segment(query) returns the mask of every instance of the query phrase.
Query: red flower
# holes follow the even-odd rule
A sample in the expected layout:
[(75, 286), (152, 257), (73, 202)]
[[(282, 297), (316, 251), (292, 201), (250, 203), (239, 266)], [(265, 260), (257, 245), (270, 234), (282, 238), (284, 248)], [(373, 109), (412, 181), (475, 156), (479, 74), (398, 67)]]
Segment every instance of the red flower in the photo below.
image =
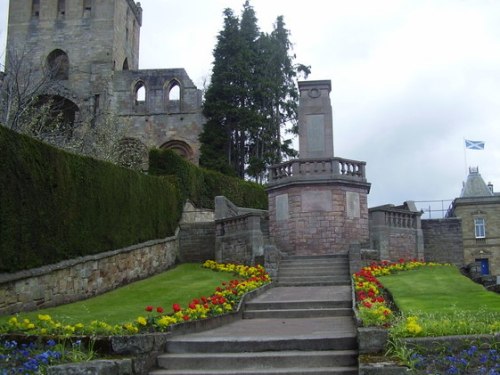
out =
[(365, 301), (364, 303), (363, 301), (363, 305), (368, 308), (371, 308), (372, 306), (373, 305), (369, 302)]
[(190, 319), (188, 315), (184, 315), (183, 318), (184, 321), (188, 321)]
[(161, 307), (157, 307), (156, 311), (160, 314), (164, 312), (164, 309)]
[(188, 305), (190, 309), (196, 309), (196, 304), (193, 302), (192, 302)]
[(173, 304), (172, 309), (173, 307), (174, 312), (177, 312), (181, 310), (181, 308), (179, 304)]
[(148, 305), (147, 307), (146, 305), (145, 311), (150, 312), (153, 310), (153, 306)]

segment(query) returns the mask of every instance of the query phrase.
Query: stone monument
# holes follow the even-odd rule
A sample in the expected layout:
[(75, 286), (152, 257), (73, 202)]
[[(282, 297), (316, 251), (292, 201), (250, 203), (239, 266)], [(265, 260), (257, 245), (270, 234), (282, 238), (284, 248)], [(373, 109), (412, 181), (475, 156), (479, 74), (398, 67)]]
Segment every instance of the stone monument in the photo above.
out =
[(282, 163), (271, 167), (267, 188), (269, 204), (269, 223), (271, 240), (280, 250), (293, 256), (345, 254), (351, 244), (365, 244), (369, 242), (368, 210), (367, 197), (370, 187), (365, 175), (365, 162), (334, 157), (332, 108), (330, 98), (331, 84), (329, 80), (299, 82), (300, 97), (299, 102), (299, 158)]

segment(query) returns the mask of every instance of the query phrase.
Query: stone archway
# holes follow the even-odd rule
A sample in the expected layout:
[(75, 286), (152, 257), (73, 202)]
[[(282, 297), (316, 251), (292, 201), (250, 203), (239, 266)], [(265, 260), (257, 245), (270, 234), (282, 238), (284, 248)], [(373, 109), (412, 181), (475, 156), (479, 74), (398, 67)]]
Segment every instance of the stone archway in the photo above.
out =
[(184, 141), (178, 140), (172, 140), (163, 144), (160, 148), (164, 149), (168, 149), (173, 151), (175, 152), (180, 156), (192, 162), (193, 162), (194, 158), (194, 152), (192, 148), (189, 144)]
[(138, 170), (147, 170), (149, 158), (148, 157), (148, 149), (146, 145), (139, 140), (135, 138), (124, 138), (116, 143), (114, 151), (117, 164), (127, 168)]

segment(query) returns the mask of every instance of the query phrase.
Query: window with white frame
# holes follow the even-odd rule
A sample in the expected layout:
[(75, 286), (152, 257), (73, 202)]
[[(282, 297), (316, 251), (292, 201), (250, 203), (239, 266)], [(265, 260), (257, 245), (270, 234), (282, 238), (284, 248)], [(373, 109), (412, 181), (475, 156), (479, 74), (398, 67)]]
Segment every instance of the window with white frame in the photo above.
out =
[(475, 234), (475, 238), (485, 238), (485, 222), (484, 218), (475, 218), (474, 220)]

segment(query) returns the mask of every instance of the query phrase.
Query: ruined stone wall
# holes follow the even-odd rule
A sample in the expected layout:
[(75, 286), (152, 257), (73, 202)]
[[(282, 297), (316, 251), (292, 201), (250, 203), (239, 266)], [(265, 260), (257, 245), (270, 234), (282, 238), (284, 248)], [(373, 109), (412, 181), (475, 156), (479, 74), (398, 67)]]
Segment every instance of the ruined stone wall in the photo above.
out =
[(429, 219), (421, 221), (424, 238), (424, 248), (425, 260), (428, 261), (443, 263), (451, 263), (460, 267), (464, 265), (464, 251), (463, 246), (461, 220), (457, 218), (447, 218), (445, 219)]
[(291, 255), (323, 255), (343, 253), (347, 253), (351, 243), (367, 243), (369, 239), (368, 220), (367, 193), (366, 188), (339, 184), (319, 184), (315, 186), (299, 185), (269, 191), (270, 240), (282, 251)]
[[(147, 148), (158, 147), (172, 148), (194, 163), (198, 163), (200, 153), (198, 137), (202, 130), (204, 119), (201, 113), (201, 93), (192, 82), (184, 69), (165, 69), (161, 70), (145, 70), (117, 72), (113, 79), (114, 97), (112, 107), (116, 110), (119, 120), (125, 129), (126, 136), (141, 141)], [(136, 101), (136, 88), (138, 84), (143, 84), (146, 92), (145, 101)], [(180, 91), (179, 99), (173, 100), (169, 95), (174, 86), (178, 86)]]
[(151, 276), (165, 270), (174, 265), (178, 252), (178, 244), (177, 237), (172, 237), (163, 240), (151, 241), (119, 250), (89, 256), (31, 270), (10, 274), (0, 274), (0, 314), (11, 314), (23, 311), (29, 311), (41, 308), (51, 307), (80, 300), (112, 290), (122, 285)]
[[(34, 74), (32, 80), (38, 81), (47, 76), (46, 64), (48, 56), (55, 51), (60, 51), (67, 56), (69, 69), (67, 79), (60, 79), (50, 82), (50, 86), (41, 93), (60, 96), (72, 102), (75, 107), (75, 136), (85, 132), (88, 125), (111, 128), (109, 122), (118, 122), (119, 131), (107, 136), (118, 145), (119, 160), (124, 166), (139, 165), (138, 169), (147, 169), (147, 149), (164, 147), (177, 151), (180, 155), (197, 164), (200, 152), (199, 136), (205, 122), (201, 112), (201, 91), (196, 88), (184, 69), (139, 70), (140, 28), (142, 24), (142, 8), (134, 0), (115, 0), (86, 2), (82, 0), (67, 0), (62, 11), (57, 0), (40, 1), (40, 8), (35, 10), (31, 0), (10, 0), (7, 48), (16, 49), (17, 53), (24, 53), (24, 62)], [(146, 91), (145, 101), (137, 100), (139, 87), (144, 87)], [(179, 96), (169, 95), (175, 91)]]

